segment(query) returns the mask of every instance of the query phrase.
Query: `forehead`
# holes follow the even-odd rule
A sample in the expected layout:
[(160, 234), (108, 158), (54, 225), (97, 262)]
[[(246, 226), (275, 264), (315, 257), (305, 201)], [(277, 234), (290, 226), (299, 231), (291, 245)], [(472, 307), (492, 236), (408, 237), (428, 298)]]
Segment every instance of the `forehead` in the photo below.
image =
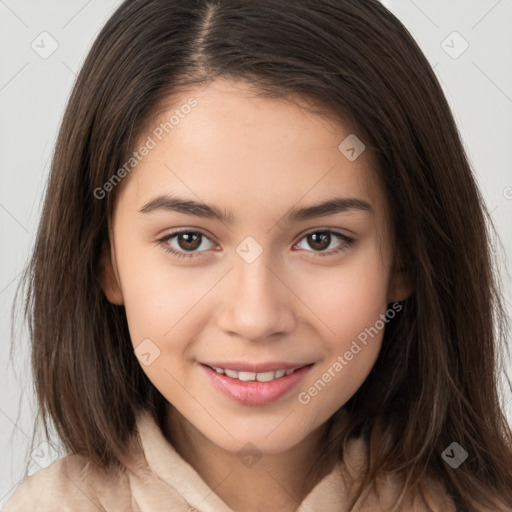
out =
[(376, 210), (386, 208), (372, 169), (372, 155), (367, 149), (353, 162), (338, 148), (342, 142), (354, 136), (341, 121), (309, 111), (315, 105), (305, 97), (273, 98), (259, 96), (254, 88), (243, 82), (216, 80), (208, 85), (191, 89), (165, 98), (145, 125), (135, 149), (151, 139), (151, 149), (137, 165), (123, 185), (133, 181), (131, 199), (140, 204), (158, 193), (177, 193), (210, 203), (232, 205), (235, 211), (242, 197), (244, 206), (252, 205), (253, 212), (273, 205), (290, 207), (297, 203), (305, 204), (325, 199), (330, 195), (358, 196), (374, 204)]

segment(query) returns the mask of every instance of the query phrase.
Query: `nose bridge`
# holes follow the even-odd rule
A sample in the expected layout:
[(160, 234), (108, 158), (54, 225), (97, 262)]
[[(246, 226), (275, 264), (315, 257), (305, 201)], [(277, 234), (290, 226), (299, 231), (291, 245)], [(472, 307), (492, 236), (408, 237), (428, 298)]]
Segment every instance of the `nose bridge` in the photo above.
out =
[(280, 278), (275, 275), (280, 273), (271, 260), (271, 254), (269, 250), (263, 250), (263, 246), (257, 247), (254, 241), (250, 240), (245, 243), (240, 244), (233, 259), (233, 269), (230, 273), (229, 286), (224, 291), (227, 295), (223, 300), (224, 307), (220, 319), (221, 328), (251, 340), (264, 339), (278, 332), (282, 333), (292, 328), (294, 320), (290, 298), (292, 295)]
[[(233, 258), (235, 287), (237, 295), (245, 300), (258, 297), (267, 298), (263, 296), (270, 295), (268, 292), (276, 287), (276, 278), (274, 274), (270, 269), (276, 266), (275, 261), (272, 261), (272, 253), (269, 247), (265, 247), (258, 242), (254, 237), (248, 235), (235, 249), (236, 254)], [(276, 295), (269, 300), (274, 300)]]
[(275, 270), (272, 270), (272, 263), (269, 256), (260, 256), (254, 261), (249, 263), (241, 258), (236, 261), (234, 271), (236, 294), (239, 300), (247, 301), (247, 300), (255, 302), (260, 299), (265, 299), (265, 303), (278, 302), (277, 279)]

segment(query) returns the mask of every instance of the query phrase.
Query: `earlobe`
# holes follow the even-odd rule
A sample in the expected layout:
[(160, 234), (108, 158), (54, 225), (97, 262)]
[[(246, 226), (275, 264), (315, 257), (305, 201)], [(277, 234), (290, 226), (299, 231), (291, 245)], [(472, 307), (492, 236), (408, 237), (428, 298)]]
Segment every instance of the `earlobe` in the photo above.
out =
[(122, 292), (119, 283), (112, 261), (112, 256), (108, 244), (105, 244), (100, 261), (99, 274), (100, 283), (103, 291), (108, 301), (113, 304), (118, 305), (123, 305), (124, 303)]
[(390, 282), (388, 296), (388, 303), (397, 302), (401, 302), (410, 296), (413, 292), (409, 274), (405, 265), (398, 264), (394, 272)]

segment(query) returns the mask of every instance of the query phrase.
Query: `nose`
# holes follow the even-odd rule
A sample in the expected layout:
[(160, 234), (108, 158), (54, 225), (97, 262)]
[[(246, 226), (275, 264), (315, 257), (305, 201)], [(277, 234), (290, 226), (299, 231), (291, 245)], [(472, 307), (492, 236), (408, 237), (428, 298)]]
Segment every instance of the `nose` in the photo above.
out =
[(218, 317), (218, 327), (228, 334), (249, 340), (261, 342), (275, 340), (278, 335), (282, 335), (292, 331), (296, 323), (296, 319), (293, 309), (293, 299), (294, 295), (281, 272), (275, 269), (265, 251), (254, 262), (248, 263), (238, 256), (234, 257), (234, 267), (227, 277), (225, 284), (219, 292), (222, 294), (221, 307)]

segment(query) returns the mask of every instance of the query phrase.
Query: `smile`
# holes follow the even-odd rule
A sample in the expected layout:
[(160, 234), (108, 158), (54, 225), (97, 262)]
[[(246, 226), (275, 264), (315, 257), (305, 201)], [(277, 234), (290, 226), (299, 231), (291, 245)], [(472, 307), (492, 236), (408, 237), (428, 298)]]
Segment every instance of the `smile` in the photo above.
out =
[(289, 369), (285, 369), (274, 371), (261, 372), (259, 373), (247, 371), (237, 371), (229, 369), (214, 367), (213, 370), (220, 374), (223, 374), (231, 378), (236, 379), (242, 381), (249, 381), (268, 382), (289, 375), (299, 368)]
[[(314, 364), (313, 363), (297, 367), (291, 367), (272, 370), (264, 367), (265, 371), (256, 372), (242, 369), (234, 370), (215, 365), (211, 366), (203, 363), (199, 365), (207, 379), (214, 388), (223, 395), (243, 405), (256, 406), (261, 406), (269, 404), (287, 396), (295, 389), (308, 373)], [(275, 369), (283, 365), (274, 365)]]

